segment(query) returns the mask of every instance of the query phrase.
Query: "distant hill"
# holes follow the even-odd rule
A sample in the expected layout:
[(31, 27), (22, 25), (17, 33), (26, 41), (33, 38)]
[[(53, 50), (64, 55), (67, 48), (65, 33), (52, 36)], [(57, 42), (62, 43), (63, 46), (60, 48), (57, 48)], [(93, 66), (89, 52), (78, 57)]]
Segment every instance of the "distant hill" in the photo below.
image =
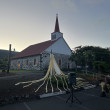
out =
[[(2, 58), (7, 57), (8, 59), (8, 55), (9, 51), (8, 50), (4, 50), (0, 49), (0, 59), (4, 59)], [(12, 51), (11, 53), (11, 57), (17, 54), (18, 53), (20, 52), (18, 52), (14, 51), (16, 52)]]

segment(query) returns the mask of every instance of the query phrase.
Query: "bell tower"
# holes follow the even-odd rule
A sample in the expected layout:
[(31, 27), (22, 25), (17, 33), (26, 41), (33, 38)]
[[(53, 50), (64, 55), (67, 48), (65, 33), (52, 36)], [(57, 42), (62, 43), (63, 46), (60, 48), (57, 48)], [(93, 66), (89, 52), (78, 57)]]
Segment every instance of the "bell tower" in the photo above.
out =
[(59, 24), (58, 19), (58, 14), (56, 14), (56, 19), (54, 32), (52, 33), (51, 34), (51, 41), (57, 40), (58, 38), (63, 37), (63, 33), (60, 32)]

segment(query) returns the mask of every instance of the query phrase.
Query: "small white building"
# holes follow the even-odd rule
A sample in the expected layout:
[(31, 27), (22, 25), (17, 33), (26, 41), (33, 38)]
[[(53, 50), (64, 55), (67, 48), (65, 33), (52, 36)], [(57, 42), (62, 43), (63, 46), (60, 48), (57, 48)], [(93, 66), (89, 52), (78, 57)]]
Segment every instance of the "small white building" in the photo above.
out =
[(53, 33), (51, 33), (51, 40), (50, 40), (43, 42), (37, 44), (31, 45), (13, 57), (11, 61), (11, 69), (19, 69), (34, 70), (34, 69), (37, 70), (43, 70), (48, 68), (50, 57), (50, 56), (51, 51), (54, 55), (57, 62), (61, 69), (72, 69), (74, 68), (74, 64), (70, 61), (69, 62), (69, 58), (71, 54), (71, 52), (72, 52), (70, 48), (66, 42), (63, 37), (63, 33), (61, 33), (59, 27), (58, 16), (56, 16), (56, 18), (55, 29)]

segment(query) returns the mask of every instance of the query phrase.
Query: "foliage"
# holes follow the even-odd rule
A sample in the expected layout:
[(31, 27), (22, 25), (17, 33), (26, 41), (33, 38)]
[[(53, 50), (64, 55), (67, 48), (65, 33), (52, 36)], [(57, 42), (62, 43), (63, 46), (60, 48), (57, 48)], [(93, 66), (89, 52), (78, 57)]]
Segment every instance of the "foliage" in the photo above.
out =
[[(7, 64), (9, 51), (7, 50), (1, 50), (0, 48), (0, 69), (2, 70), (6, 70), (7, 68)], [(12, 51), (11, 53), (11, 57), (17, 54), (19, 52)]]
[[(8, 58), (9, 51), (7, 50), (1, 50), (0, 48), (0, 60), (2, 60), (2, 59), (7, 57)], [(11, 56), (13, 56), (17, 54), (19, 52), (11, 51)]]
[(102, 61), (95, 61), (93, 65), (94, 65), (94, 69), (99, 73), (102, 72), (100, 73), (104, 72), (102, 73), (106, 72), (107, 74), (108, 70), (108, 64), (106, 62)]
[[(110, 51), (107, 49), (99, 47), (89, 46), (86, 46), (82, 47), (78, 47), (74, 49), (70, 58), (71, 61), (75, 61), (76, 65), (76, 67), (80, 66), (82, 70), (87, 69), (90, 71), (93, 71), (94, 69), (94, 65), (96, 61), (100, 62), (102, 66), (102, 61), (103, 63), (103, 67), (104, 65), (103, 69), (102, 67), (103, 71), (105, 71), (105, 65), (108, 72), (108, 68), (110, 72)], [(96, 71), (96, 68), (95, 69)]]
[(8, 60), (5, 56), (1, 61), (0, 59), (0, 69), (5, 70), (7, 69), (7, 64)]

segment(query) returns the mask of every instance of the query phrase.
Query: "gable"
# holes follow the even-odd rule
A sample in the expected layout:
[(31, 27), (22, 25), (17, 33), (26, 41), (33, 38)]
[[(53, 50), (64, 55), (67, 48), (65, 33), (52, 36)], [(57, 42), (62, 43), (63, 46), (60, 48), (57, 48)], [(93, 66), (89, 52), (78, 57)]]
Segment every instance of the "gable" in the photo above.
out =
[(66, 55), (71, 55), (71, 50), (67, 43), (66, 42), (63, 37), (59, 39), (55, 42), (55, 43), (48, 47), (45, 51), (50, 52), (51, 52), (51, 49), (53, 53), (65, 54)]

